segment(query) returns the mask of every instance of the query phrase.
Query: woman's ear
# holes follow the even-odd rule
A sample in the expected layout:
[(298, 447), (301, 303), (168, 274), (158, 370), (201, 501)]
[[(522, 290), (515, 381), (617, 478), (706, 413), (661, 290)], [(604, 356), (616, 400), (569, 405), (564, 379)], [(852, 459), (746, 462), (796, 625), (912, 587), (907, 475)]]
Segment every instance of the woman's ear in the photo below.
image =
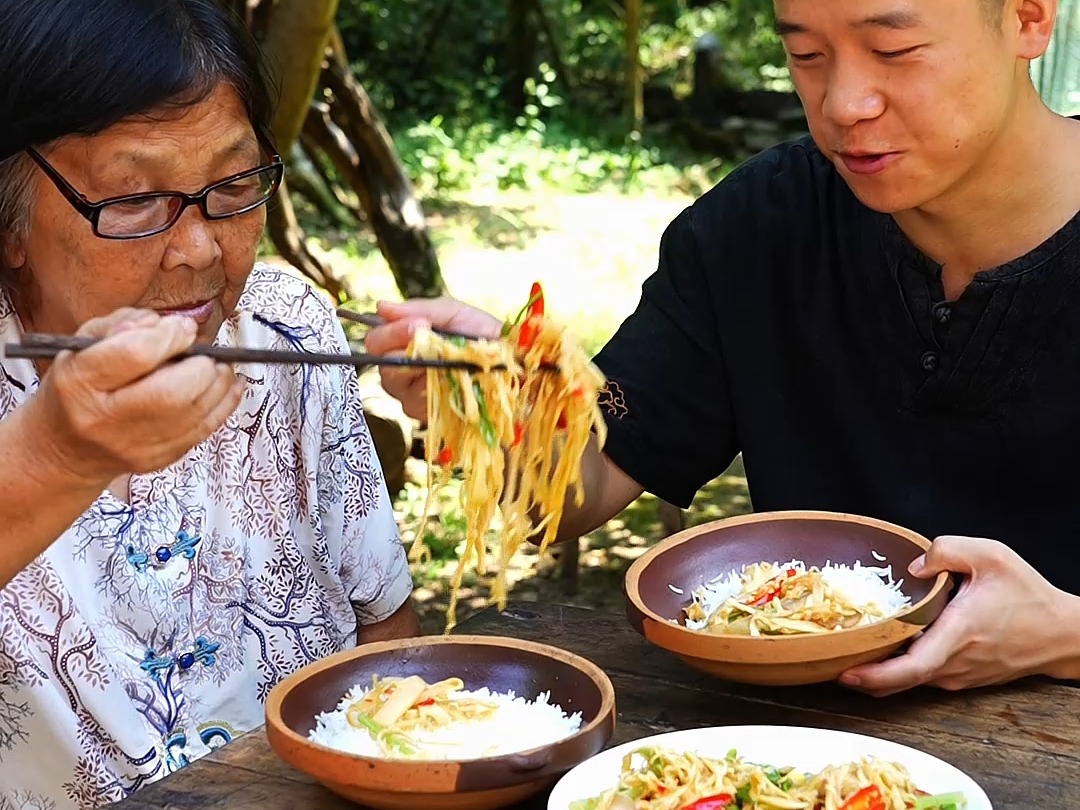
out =
[(22, 239), (11, 233), (0, 234), (0, 267), (15, 270), (22, 268), (26, 263), (26, 255), (25, 246)]

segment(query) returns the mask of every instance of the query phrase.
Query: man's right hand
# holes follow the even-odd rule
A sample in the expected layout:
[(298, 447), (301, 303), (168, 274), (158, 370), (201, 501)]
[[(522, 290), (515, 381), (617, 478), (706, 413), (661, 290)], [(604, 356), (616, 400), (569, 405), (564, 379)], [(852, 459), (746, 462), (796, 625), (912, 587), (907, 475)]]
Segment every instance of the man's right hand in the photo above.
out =
[[(404, 352), (419, 326), (450, 329), (458, 332), (494, 339), (501, 334), (502, 323), (492, 315), (449, 298), (418, 300), (397, 304), (381, 303), (376, 311), (387, 323), (371, 330), (366, 338), (366, 348), (370, 353), (391, 354)], [(581, 473), (585, 491), (585, 502), (578, 508), (569, 494), (557, 537), (558, 541), (574, 539), (602, 524), (617, 514), (642, 493), (642, 487), (625, 474), (600, 452), (594, 435), (590, 439), (582, 460)], [(384, 366), (381, 371), (384, 388), (401, 402), (406, 414), (422, 420), (426, 417), (426, 370)]]
[(76, 353), (64, 352), (53, 361), (36, 395), (26, 403), (22, 419), (24, 438), (35, 447), (38, 459), (61, 474), (103, 487), (118, 476), (150, 472), (169, 466), (218, 429), (240, 403), (244, 386), (229, 367), (205, 357), (196, 357), (169, 362), (194, 343), (197, 325), (188, 318), (162, 317), (153, 311), (124, 309), (86, 323), (76, 334), (101, 339), (98, 344)]
[[(371, 329), (366, 338), (365, 345), (367, 351), (373, 354), (402, 354), (409, 345), (419, 327), (441, 328), (495, 340), (501, 335), (502, 322), (490, 314), (451, 298), (444, 297), (436, 299), (415, 299), (400, 303), (381, 302), (376, 313), (384, 319), (385, 324)], [(426, 418), (426, 370), (389, 366), (382, 366), (380, 372), (383, 386), (387, 392), (400, 401), (406, 414), (421, 421)]]

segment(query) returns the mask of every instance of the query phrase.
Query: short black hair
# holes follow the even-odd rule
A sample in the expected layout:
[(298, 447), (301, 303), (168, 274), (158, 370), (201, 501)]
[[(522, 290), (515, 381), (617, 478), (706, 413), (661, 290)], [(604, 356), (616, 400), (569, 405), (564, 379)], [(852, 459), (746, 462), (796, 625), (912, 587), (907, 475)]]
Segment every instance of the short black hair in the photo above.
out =
[(4, 0), (0, 5), (0, 27), (4, 42), (0, 54), (0, 162), (32, 146), (41, 146), (66, 135), (95, 134), (122, 120), (175, 105), (183, 106), (200, 101), (222, 82), (234, 86), (258, 135), (272, 144), (270, 128), (273, 114), (272, 92), (259, 48), (234, 9), (216, 0)]
[(986, 19), (989, 24), (996, 27), (1002, 25), (1004, 10), (1005, 0), (979, 0)]

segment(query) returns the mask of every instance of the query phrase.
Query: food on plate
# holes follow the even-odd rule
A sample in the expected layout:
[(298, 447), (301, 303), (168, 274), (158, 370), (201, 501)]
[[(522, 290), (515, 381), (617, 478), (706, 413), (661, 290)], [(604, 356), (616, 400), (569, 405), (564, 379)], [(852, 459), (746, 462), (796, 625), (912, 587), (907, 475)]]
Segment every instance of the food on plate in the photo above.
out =
[[(589, 437), (595, 433), (602, 447), (607, 428), (597, 403), (606, 381), (579, 344), (563, 328), (545, 318), (543, 291), (534, 283), (529, 301), (514, 321), (505, 324), (501, 340), (472, 340), (445, 337), (427, 329), (417, 332), (407, 352), (411, 357), (470, 361), (486, 371), (429, 369), (427, 373), (427, 426), (428, 496), (420, 526), (425, 524), (437, 494), (457, 470), (462, 471), (461, 506), (466, 519), (466, 543), (452, 578), (446, 629), (454, 627), (458, 591), (471, 565), (480, 577), (487, 577), (487, 536), (498, 516), (494, 574), (490, 595), (500, 608), (506, 606), (506, 571), (511, 558), (528, 538), (540, 535), (540, 554), (554, 538), (570, 488), (578, 504), (585, 498), (579, 465)], [(412, 559), (423, 559), (425, 552), (423, 529), (413, 542)]]
[(963, 810), (967, 803), (961, 793), (930, 795), (916, 787), (903, 765), (869, 757), (856, 762), (827, 767), (816, 774), (804, 773), (789, 767), (780, 768), (746, 762), (733, 750), (721, 759), (711, 759), (692, 752), (679, 753), (655, 747), (643, 747), (624, 757), (618, 783), (599, 795), (573, 802), (568, 810)]
[(550, 702), (550, 694), (544, 691), (532, 702), (510, 692), (500, 693), (486, 689), (465, 690), (461, 678), (449, 678), (430, 684), (418, 676), (381, 678), (375, 675), (369, 688), (358, 684), (339, 702), (335, 710), (318, 715), (308, 739), (321, 745), (361, 756), (423, 760), (456, 760), (499, 756), (554, 743), (578, 731), (582, 722), (580, 712), (569, 715)]
[(877, 567), (829, 563), (822, 567), (808, 567), (800, 560), (785, 564), (762, 562), (746, 566), (740, 571), (732, 571), (696, 589), (692, 595), (692, 603), (684, 609), (686, 627), (718, 635), (768, 636), (826, 633), (874, 623), (890, 617), (910, 605), (910, 599), (901, 590), (902, 581), (893, 582), (891, 566)]

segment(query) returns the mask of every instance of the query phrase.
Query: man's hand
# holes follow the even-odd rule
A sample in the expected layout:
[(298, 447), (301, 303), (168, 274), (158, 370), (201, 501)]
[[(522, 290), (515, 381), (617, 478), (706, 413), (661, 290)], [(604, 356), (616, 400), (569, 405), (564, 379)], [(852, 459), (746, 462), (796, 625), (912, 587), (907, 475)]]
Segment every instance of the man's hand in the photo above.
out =
[(1037, 674), (1059, 677), (1080, 657), (1080, 631), (1069, 618), (1080, 613), (1080, 599), (1055, 588), (1010, 548), (994, 540), (946, 535), (935, 540), (927, 554), (913, 562), (909, 572), (919, 578), (932, 578), (946, 570), (965, 577), (958, 593), (936, 621), (912, 643), (906, 653), (884, 662), (856, 667), (841, 675), (841, 683), (880, 697), (923, 685), (955, 690), (994, 685)]
[[(494, 340), (500, 336), (502, 324), (494, 316), (450, 298), (434, 299), (416, 299), (401, 303), (379, 302), (377, 312), (387, 323), (369, 331), (365, 339), (366, 350), (373, 354), (403, 354), (419, 328), (444, 328)], [(426, 370), (417, 368), (380, 366), (381, 383), (389, 394), (400, 401), (406, 414), (420, 420), (426, 419)]]

